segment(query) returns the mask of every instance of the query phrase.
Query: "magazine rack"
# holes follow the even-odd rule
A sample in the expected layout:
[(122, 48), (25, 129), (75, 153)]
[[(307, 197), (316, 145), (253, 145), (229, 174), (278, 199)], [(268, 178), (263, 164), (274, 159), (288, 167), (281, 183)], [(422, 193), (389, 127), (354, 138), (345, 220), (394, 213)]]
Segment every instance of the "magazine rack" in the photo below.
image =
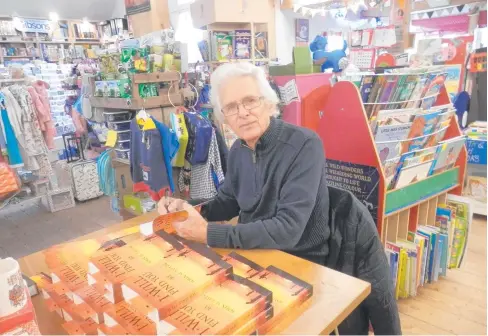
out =
[[(368, 209), (372, 215), (383, 243), (387, 241), (395, 242), (397, 238), (406, 239), (408, 231), (415, 231), (418, 225), (434, 222), (437, 205), (445, 202), (447, 193), (461, 195), (467, 162), (467, 151), (463, 148), (453, 168), (431, 176), (427, 178), (398, 189), (387, 191), (385, 183), (385, 176), (375, 144), (374, 140), (358, 89), (351, 81), (340, 81), (333, 86), (322, 110), (308, 111), (306, 113), (316, 113), (320, 115), (318, 133), (323, 142), (327, 164), (327, 176), (329, 184), (351, 191)], [(462, 135), (454, 115), (443, 140)], [(444, 86), (438, 95), (435, 105), (443, 105), (451, 102)]]

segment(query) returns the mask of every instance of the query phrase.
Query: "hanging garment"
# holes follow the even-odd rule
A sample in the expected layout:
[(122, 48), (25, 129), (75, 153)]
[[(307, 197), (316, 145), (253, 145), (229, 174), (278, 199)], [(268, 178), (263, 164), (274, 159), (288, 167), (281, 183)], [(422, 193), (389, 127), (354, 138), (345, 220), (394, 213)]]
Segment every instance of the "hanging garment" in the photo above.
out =
[(184, 114), (188, 132), (188, 143), (186, 151), (185, 158), (191, 165), (202, 164), (207, 162), (210, 144), (212, 137), (213, 129), (209, 120), (194, 112), (186, 112)]
[(227, 145), (223, 136), (214, 123), (212, 123), (212, 125), (216, 133), (216, 136), (219, 153), (221, 162), (221, 165), (224, 176), (226, 175), (227, 167), (227, 161), (229, 149)]
[(12, 127), (6, 109), (1, 108), (1, 95), (0, 98), (0, 106), (1, 120), (2, 128), (5, 132), (5, 136), (6, 146), (9, 162), (10, 167), (14, 168), (18, 168), (24, 166), (23, 161), (20, 153), (19, 146)]
[(152, 120), (148, 118), (143, 125), (139, 125), (136, 119), (131, 120), (131, 138), (130, 165), (131, 175), (133, 182), (133, 192), (147, 192), (154, 201), (159, 201), (160, 198), (164, 196), (169, 187), (168, 175), (164, 158), (161, 134)]
[[(224, 182), (224, 175), (222, 170), (220, 157), (217, 142), (215, 130), (213, 130), (212, 133), (208, 155), (208, 159), (206, 163), (191, 166), (190, 187), (190, 199), (209, 199), (215, 197), (219, 186)], [(184, 185), (184, 178), (183, 174), (180, 174), (179, 185), (181, 190)]]
[(50, 150), (55, 148), (54, 139), (56, 132), (52, 118), (50, 104), (48, 97), (47, 89), (49, 89), (49, 84), (43, 81), (39, 80), (33, 83), (32, 87), (34, 91), (28, 88), (30, 94), (37, 111), (37, 114), (40, 125), (41, 130), (43, 134), (46, 144)]
[(0, 118), (0, 157), (2, 154), (2, 149), (6, 149), (6, 141), (5, 132), (1, 117)]
[(185, 120), (183, 113), (176, 114), (172, 113), (170, 117), (171, 126), (177, 137), (179, 144), (179, 148), (177, 153), (173, 160), (172, 165), (175, 167), (183, 167), (185, 163), (185, 156), (188, 143), (188, 132)]
[(23, 132), (25, 139), (25, 150), (30, 157), (35, 157), (39, 166), (38, 175), (43, 176), (49, 176), (52, 172), (52, 168), (48, 156), (48, 150), (40, 128), (36, 113), (32, 101), (31, 96), (25, 88), (18, 85), (13, 85), (8, 88), (18, 103), (22, 111), (22, 120)]
[(93, 77), (92, 75), (83, 74), (82, 76), (81, 97), (81, 112), (85, 118), (90, 119), (92, 119), (94, 115), (93, 112), (90, 100), (90, 78), (94, 78)]
[(178, 151), (179, 145), (177, 137), (175, 133), (162, 123), (151, 117), (156, 126), (160, 133), (162, 141), (164, 159), (168, 176), (169, 185), (172, 193), (176, 192), (175, 191), (172, 170), (171, 162), (173, 158), (174, 158)]
[(18, 143), (21, 156), (27, 170), (31, 170), (35, 171), (39, 170), (39, 165), (35, 157), (32, 152), (27, 149), (26, 141), (26, 137), (24, 134), (24, 126), (22, 122), (22, 109), (14, 96), (10, 91), (9, 88), (5, 88), (0, 92), (4, 98), (4, 104), (6, 108), (9, 119), (11, 125)]

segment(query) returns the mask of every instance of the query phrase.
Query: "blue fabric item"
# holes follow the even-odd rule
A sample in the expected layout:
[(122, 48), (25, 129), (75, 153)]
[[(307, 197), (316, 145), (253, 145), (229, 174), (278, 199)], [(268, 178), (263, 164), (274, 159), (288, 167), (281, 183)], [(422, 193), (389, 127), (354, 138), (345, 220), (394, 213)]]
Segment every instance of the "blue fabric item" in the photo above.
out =
[(188, 162), (193, 165), (206, 163), (207, 161), (210, 144), (213, 130), (212, 126), (209, 120), (196, 113), (190, 112), (185, 112), (184, 114), (189, 136), (185, 157)]
[(13, 167), (19, 166), (23, 166), (23, 161), (20, 153), (19, 148), (18, 142), (13, 129), (10, 122), (6, 109), (1, 109), (1, 115), (3, 126), (4, 124), (5, 134), (6, 146), (9, 159), (9, 165)]
[(6, 151), (6, 143), (5, 136), (3, 132), (3, 128), (1, 124), (0, 125), (0, 153), (2, 149), (5, 149)]
[(81, 94), (73, 105), (73, 107), (79, 114), (83, 115), (82, 106), (82, 97)]
[(171, 162), (177, 153), (179, 148), (179, 142), (176, 133), (171, 130), (164, 124), (151, 117), (156, 126), (160, 133), (162, 142), (164, 159), (166, 167), (170, 188), (172, 193), (174, 193), (175, 189), (174, 185)]
[(131, 122), (131, 138), (130, 165), (131, 175), (133, 182), (133, 192), (145, 192), (149, 193), (154, 201), (159, 201), (165, 194), (169, 187), (169, 183), (168, 174), (162, 173), (168, 171), (166, 166), (163, 152), (162, 137), (158, 129), (153, 129), (142, 131), (134, 118)]

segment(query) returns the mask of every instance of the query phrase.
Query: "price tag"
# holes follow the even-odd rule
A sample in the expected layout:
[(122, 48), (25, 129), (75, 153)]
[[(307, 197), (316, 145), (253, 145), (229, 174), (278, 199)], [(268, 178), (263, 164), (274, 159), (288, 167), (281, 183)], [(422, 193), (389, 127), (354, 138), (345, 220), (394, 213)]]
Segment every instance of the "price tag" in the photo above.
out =
[(105, 144), (106, 146), (110, 147), (114, 147), (117, 141), (117, 132), (113, 130), (108, 130), (107, 136), (107, 140)]

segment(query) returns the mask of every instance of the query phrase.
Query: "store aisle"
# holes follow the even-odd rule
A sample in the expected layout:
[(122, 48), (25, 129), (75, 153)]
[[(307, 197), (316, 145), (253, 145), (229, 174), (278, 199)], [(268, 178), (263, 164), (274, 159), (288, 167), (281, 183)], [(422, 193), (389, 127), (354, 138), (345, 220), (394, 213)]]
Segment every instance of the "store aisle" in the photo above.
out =
[(121, 217), (111, 211), (108, 196), (78, 204), (73, 208), (53, 213), (45, 209), (41, 203), (31, 203), (0, 211), (0, 257), (10, 256), (18, 258), (46, 248), (55, 244), (61, 243), (117, 223), (121, 221)]
[(427, 285), (420, 289), (417, 297), (399, 301), (399, 308), (401, 316), (403, 334), (468, 334), (487, 335), (486, 317), (487, 311), (486, 291), (487, 263), (487, 226), (486, 217), (475, 217), (468, 243), (468, 251), (465, 262), (461, 269), (449, 270), (446, 278), (441, 279), (435, 284)]

